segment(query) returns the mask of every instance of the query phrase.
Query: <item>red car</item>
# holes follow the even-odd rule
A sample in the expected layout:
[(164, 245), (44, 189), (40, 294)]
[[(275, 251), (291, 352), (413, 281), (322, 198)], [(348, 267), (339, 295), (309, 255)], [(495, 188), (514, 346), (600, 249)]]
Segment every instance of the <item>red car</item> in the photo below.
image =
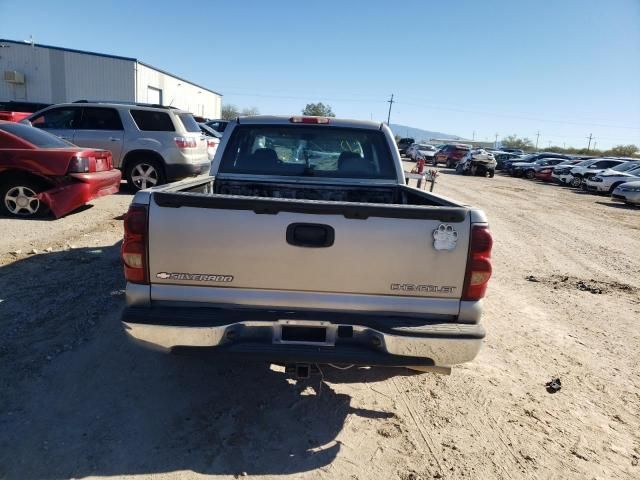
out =
[(436, 166), (439, 163), (445, 163), (448, 168), (455, 168), (459, 161), (471, 150), (471, 146), (466, 144), (447, 144), (438, 151), (435, 154), (432, 159), (432, 165)]
[(539, 169), (536, 169), (535, 174), (535, 178), (542, 181), (551, 182), (553, 181), (552, 175), (553, 173), (553, 169), (557, 166), (570, 165), (574, 165), (582, 161), (582, 159), (575, 160), (567, 160), (555, 165), (547, 165), (543, 166)]
[(0, 214), (18, 217), (32, 217), (43, 215), (48, 209), (57, 217), (63, 216), (95, 198), (118, 192), (122, 173), (113, 167), (111, 152), (104, 150), (80, 148), (49, 133), (33, 127), (18, 123), (0, 121)]

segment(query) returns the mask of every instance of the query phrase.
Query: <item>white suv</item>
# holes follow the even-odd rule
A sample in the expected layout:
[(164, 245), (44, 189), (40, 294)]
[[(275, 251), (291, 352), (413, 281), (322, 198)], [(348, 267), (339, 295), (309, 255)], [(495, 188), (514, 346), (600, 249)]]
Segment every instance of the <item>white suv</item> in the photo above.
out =
[(571, 187), (580, 188), (584, 180), (604, 171), (604, 170), (612, 168), (625, 162), (625, 160), (614, 159), (610, 158), (602, 158), (600, 159), (592, 159), (594, 161), (588, 165), (577, 165), (570, 170), (570, 174), (568, 182)]
[(114, 166), (124, 172), (124, 177), (133, 189), (138, 190), (175, 180), (208, 172), (210, 164), (207, 152), (208, 144), (192, 114), (170, 107), (155, 105), (128, 103), (79, 101), (74, 103), (58, 104), (39, 111), (26, 118), (23, 122), (50, 132), (78, 146), (108, 150), (112, 153)]
[(624, 183), (639, 180), (640, 174), (640, 161), (630, 161), (621, 164), (611, 169), (609, 169), (585, 180), (586, 190), (601, 193), (611, 193), (620, 185)]

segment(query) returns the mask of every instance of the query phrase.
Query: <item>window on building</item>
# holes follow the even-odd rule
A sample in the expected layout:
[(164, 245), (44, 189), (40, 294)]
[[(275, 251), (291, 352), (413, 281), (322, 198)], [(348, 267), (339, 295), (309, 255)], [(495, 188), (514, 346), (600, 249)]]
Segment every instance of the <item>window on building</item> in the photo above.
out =
[(117, 110), (110, 108), (99, 108), (87, 107), (83, 109), (82, 117), (78, 129), (89, 130), (123, 130), (123, 126)]
[(162, 105), (163, 97), (163, 93), (161, 89), (151, 86), (147, 86), (147, 103), (154, 105)]
[(138, 128), (143, 131), (175, 131), (175, 128), (169, 115), (165, 112), (149, 110), (140, 110), (132, 109), (130, 112)]

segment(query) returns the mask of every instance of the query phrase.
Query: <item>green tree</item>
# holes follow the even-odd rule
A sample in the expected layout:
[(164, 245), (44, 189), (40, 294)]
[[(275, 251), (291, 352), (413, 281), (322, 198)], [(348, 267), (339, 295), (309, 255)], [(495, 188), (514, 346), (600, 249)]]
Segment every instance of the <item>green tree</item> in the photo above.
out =
[(501, 141), (502, 146), (509, 148), (517, 148), (525, 150), (533, 150), (534, 146), (533, 142), (528, 138), (521, 138), (514, 134), (503, 138)]
[(308, 103), (302, 111), (303, 115), (313, 116), (317, 116), (336, 117), (329, 105), (326, 105), (321, 102), (316, 103)]
[(630, 157), (637, 153), (639, 149), (636, 145), (629, 144), (627, 145), (618, 145), (607, 151), (607, 155), (623, 157)]
[(222, 107), (221, 112), (221, 118), (227, 120), (233, 120), (239, 116), (239, 112), (237, 107), (236, 106), (231, 104), (227, 104)]

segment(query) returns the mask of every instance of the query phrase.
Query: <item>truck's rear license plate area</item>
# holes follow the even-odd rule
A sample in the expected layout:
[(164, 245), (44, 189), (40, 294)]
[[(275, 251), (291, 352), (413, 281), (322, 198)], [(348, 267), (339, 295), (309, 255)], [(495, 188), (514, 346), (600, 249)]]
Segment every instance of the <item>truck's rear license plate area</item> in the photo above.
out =
[(322, 327), (294, 326), (283, 326), (281, 334), (281, 342), (300, 342), (327, 343), (327, 335), (326, 328)]
[(279, 321), (274, 325), (273, 334), (273, 344), (301, 344), (331, 346), (335, 345), (337, 326), (333, 325), (329, 322), (320, 321), (294, 320), (284, 319)]

